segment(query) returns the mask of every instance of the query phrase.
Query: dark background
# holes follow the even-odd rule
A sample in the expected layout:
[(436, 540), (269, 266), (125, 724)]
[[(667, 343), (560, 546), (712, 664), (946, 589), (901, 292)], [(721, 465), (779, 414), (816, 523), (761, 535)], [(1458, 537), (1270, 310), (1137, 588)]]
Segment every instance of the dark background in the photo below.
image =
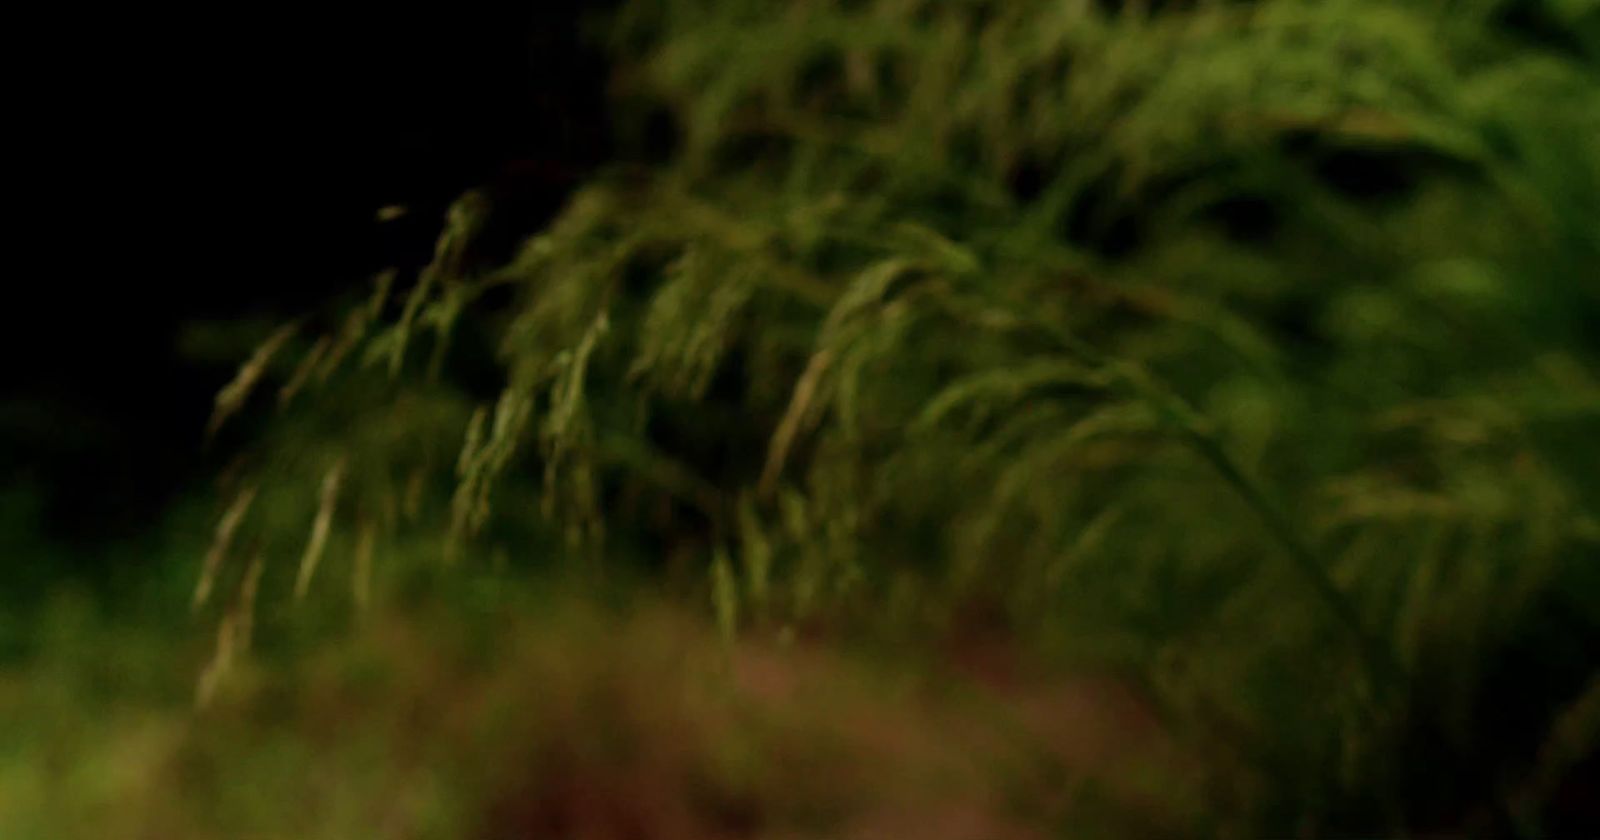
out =
[[(0, 390), (0, 490), (8, 504), (28, 503), (27, 525), (55, 544), (88, 549), (147, 530), (174, 496), (195, 483), (227, 453), (201, 450), (201, 434), (215, 391), (233, 375), (233, 366), (186, 359), (176, 345), (182, 325), (200, 320), (281, 319), (325, 304), (388, 265), (411, 266), (426, 258), (444, 207), (466, 188), (482, 186), (526, 217), (552, 213), (573, 184), (607, 156), (603, 61), (581, 36), (577, 1), (473, 3), (294, 9), (281, 6), (159, 13), (65, 10), (18, 30), (40, 46), (13, 79), (22, 117), (12, 132), (26, 152), (13, 155), (16, 210), (5, 298)], [(398, 203), (410, 209), (399, 222), (376, 223), (377, 208)]]

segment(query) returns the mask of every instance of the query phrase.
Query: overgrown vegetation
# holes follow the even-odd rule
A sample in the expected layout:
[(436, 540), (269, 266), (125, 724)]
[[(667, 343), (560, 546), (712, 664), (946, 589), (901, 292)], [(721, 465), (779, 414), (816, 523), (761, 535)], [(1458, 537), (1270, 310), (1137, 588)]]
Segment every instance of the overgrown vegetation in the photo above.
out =
[(256, 632), (287, 634), (305, 612), (362, 611), (445, 577), (507, 567), (582, 579), (625, 579), (702, 609), (728, 640), (811, 639), (924, 651), (958, 640), (997, 639), (1057, 668), (1108, 670), (1143, 693), (1185, 758), (1167, 803), (1209, 833), (1252, 836), (1452, 833), (1576, 837), (1595, 826), (1580, 785), (1592, 784), (1600, 682), (1600, 114), (1600, 3), (1468, 0), (1101, 3), (1088, 0), (814, 0), (785, 3), (682, 0), (625, 4), (603, 28), (616, 65), (617, 120), (640, 152), (587, 185), (507, 263), (484, 262), (473, 243), (495, 208), (469, 194), (451, 211), (433, 263), (414, 278), (387, 274), (325, 330), (308, 321), (275, 333), (218, 400), (218, 425), (282, 404), (235, 473), (193, 603), (221, 623), (200, 696), (208, 702)]

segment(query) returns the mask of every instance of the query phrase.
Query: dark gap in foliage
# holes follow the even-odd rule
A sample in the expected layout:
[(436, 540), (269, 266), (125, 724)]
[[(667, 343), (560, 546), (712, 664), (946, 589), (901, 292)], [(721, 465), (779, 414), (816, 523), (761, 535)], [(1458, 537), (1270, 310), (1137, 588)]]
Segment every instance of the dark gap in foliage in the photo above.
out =
[(642, 307), (659, 289), (664, 274), (681, 254), (677, 249), (669, 246), (656, 245), (633, 250), (617, 272), (618, 304)]
[(1476, 703), (1480, 712), (1479, 731), (1493, 731), (1498, 736), (1488, 743), (1509, 752), (1492, 758), (1496, 764), (1509, 762), (1524, 766), (1532, 762), (1554, 716), (1580, 696), (1600, 661), (1600, 618), (1592, 602), (1593, 594), (1600, 591), (1600, 552), (1591, 552), (1587, 563), (1572, 564), (1529, 606), (1527, 616), (1516, 624), (1517, 631), (1501, 649), (1491, 651), (1482, 683), (1486, 690)]
[(1243, 244), (1261, 245), (1270, 242), (1280, 229), (1283, 221), (1283, 215), (1276, 201), (1268, 197), (1256, 195), (1240, 194), (1217, 201), (1208, 208), (1203, 216), (1221, 228), (1230, 239)]
[(775, 129), (752, 128), (748, 130), (735, 133), (716, 147), (713, 157), (712, 166), (720, 170), (777, 170), (782, 162), (790, 160), (795, 147), (796, 141), (791, 133)]
[(1600, 751), (1592, 751), (1567, 772), (1550, 796), (1540, 817), (1540, 825), (1549, 837), (1582, 837), (1600, 824)]
[(1086, 246), (1102, 256), (1113, 259), (1125, 258), (1135, 252), (1145, 240), (1144, 222), (1126, 200), (1121, 197), (1122, 193), (1114, 178), (1108, 176), (1096, 180), (1084, 188), (1059, 221), (1058, 232), (1064, 241)]
[(1383, 150), (1351, 148), (1329, 152), (1318, 161), (1315, 168), (1316, 175), (1336, 191), (1352, 198), (1364, 200), (1381, 200), (1395, 198), (1413, 191), (1422, 174), (1418, 162)]
[(1480, 177), (1474, 166), (1431, 149), (1415, 145), (1386, 146), (1325, 144), (1310, 155), (1311, 166), (1318, 179), (1336, 192), (1350, 199), (1382, 203), (1393, 203), (1414, 194), (1422, 183), (1457, 179), (1475, 179)]
[[(1404, 770), (1397, 793), (1406, 806), (1408, 821), (1413, 829), (1429, 832), (1489, 831), (1494, 837), (1510, 834), (1507, 816), (1492, 805), (1535, 773), (1553, 721), (1580, 696), (1593, 676), (1596, 650), (1600, 650), (1600, 620), (1585, 601), (1600, 583), (1594, 574), (1579, 564), (1539, 595), (1516, 624), (1517, 634), (1483, 652), (1479, 694), (1464, 698), (1450, 693), (1451, 679), (1424, 659), (1415, 683), (1439, 693), (1413, 695), (1400, 756)], [(1595, 768), (1592, 755), (1560, 779), (1551, 808), (1544, 809), (1543, 837), (1581, 836), (1597, 815), (1596, 800), (1573, 801), (1574, 792), (1596, 789)], [(1465, 705), (1469, 712), (1464, 731), (1452, 724), (1448, 709)]]
[(483, 315), (493, 321), (513, 312), (521, 296), (519, 289), (511, 283), (498, 283), (484, 288), (475, 295), (473, 305), (474, 311)]
[(1038, 155), (1030, 152), (1024, 153), (1010, 169), (1005, 178), (1007, 188), (1014, 200), (1023, 205), (1030, 204), (1039, 198), (1052, 181), (1056, 173), (1056, 168), (1042, 160)]
[(1274, 333), (1297, 354), (1309, 360), (1325, 359), (1336, 349), (1335, 344), (1322, 325), (1322, 300), (1313, 293), (1317, 290), (1309, 290), (1305, 293), (1284, 296), (1280, 304), (1269, 314), (1267, 323), (1274, 329)]
[(725, 415), (716, 418), (725, 424), (716, 438), (717, 445), (705, 460), (690, 460), (691, 465), (704, 464), (705, 476), (717, 487), (735, 487), (749, 482), (747, 471), (751, 465), (759, 463), (766, 450), (768, 440), (762, 430), (771, 428), (776, 418), (770, 418), (767, 424), (753, 423), (747, 413), (749, 401), (753, 372), (746, 354), (742, 352), (729, 352), (721, 361), (707, 388), (703, 401), (695, 411), (701, 411), (705, 405), (727, 406)]
[(847, 99), (843, 57), (836, 52), (825, 50), (818, 50), (807, 56), (802, 62), (792, 83), (795, 96), (802, 107), (821, 107), (836, 106)]
[(1600, 14), (1590, 10), (1588, 43), (1584, 39), (1581, 19), (1577, 28), (1557, 17), (1550, 8), (1556, 4), (1543, 0), (1509, 0), (1500, 6), (1491, 20), (1493, 27), (1512, 37), (1579, 61), (1593, 60), (1600, 57), (1595, 54), (1595, 48), (1600, 41), (1596, 34), (1600, 29)]
[(631, 524), (627, 530), (607, 535), (614, 554), (638, 559), (645, 568), (669, 571), (668, 581), (694, 580), (700, 568), (678, 568), (689, 560), (705, 557), (716, 537), (714, 523), (709, 513), (679, 498), (662, 488), (645, 483), (603, 481), (596, 500), (611, 521), (625, 521)]
[(682, 149), (684, 140), (684, 129), (675, 112), (664, 104), (653, 101), (620, 101), (617, 105), (617, 141), (618, 155), (621, 159), (647, 166), (661, 166), (676, 158)]
[[(746, 399), (749, 373), (744, 354), (736, 351), (725, 356), (709, 383), (705, 396), (693, 404), (674, 400), (661, 402), (650, 415), (642, 432), (644, 439), (652, 449), (682, 463), (701, 478), (718, 487), (738, 486), (751, 478), (747, 473), (750, 464), (760, 462), (767, 441), (753, 430), (755, 426), (740, 408)], [(718, 430), (716, 434), (707, 434), (708, 429)]]
[(1120, 213), (1111, 217), (1110, 221), (1100, 226), (1091, 239), (1091, 244), (1104, 256), (1114, 259), (1125, 258), (1135, 253), (1144, 240), (1145, 232), (1141, 219), (1130, 213)]
[(1095, 5), (1101, 13), (1111, 17), (1126, 16), (1149, 17), (1170, 10), (1180, 10), (1194, 4), (1194, 0), (1095, 0)]
[[(462, 392), (463, 396), (481, 404), (491, 404), (506, 388), (506, 374), (499, 347), (495, 339), (494, 319), (486, 315), (465, 319), (454, 327), (451, 338), (450, 351), (447, 355), (443, 377)], [(478, 307), (481, 312), (492, 311), (492, 305), (497, 301), (486, 301), (480, 297)]]
[(929, 191), (918, 199), (923, 210), (920, 216), (933, 229), (941, 231), (956, 229), (960, 225), (972, 223), (975, 217), (972, 192), (966, 185), (946, 182), (932, 185)]

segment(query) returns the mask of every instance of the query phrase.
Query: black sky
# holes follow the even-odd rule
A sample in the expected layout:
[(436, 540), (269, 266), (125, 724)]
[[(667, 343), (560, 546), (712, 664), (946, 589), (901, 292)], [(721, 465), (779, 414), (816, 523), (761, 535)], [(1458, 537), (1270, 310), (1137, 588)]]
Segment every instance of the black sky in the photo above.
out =
[[(577, 1), (469, 3), (236, 7), (158, 12), (61, 10), (19, 29), (36, 51), (15, 74), (13, 180), (16, 216), (0, 334), (0, 491), (22, 489), (45, 502), (39, 525), (54, 537), (81, 542), (117, 538), (139, 528), (206, 466), (198, 444), (212, 392), (231, 371), (182, 359), (175, 344), (181, 325), (198, 319), (277, 318), (299, 313), (362, 283), (379, 267), (426, 252), (430, 230), (451, 198), (472, 185), (497, 184), (539, 207), (554, 206), (576, 178), (606, 156), (602, 62), (579, 41)], [(406, 223), (375, 225), (374, 211), (391, 203), (412, 208)]]

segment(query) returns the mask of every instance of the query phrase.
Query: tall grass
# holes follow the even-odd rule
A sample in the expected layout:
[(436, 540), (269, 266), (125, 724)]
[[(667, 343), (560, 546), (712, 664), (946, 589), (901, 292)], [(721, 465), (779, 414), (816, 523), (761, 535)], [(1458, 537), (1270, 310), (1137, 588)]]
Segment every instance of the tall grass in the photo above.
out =
[[(619, 126), (673, 126), (667, 163), (617, 166), (585, 187), (505, 265), (474, 260), (472, 241), (492, 209), (474, 194), (451, 211), (433, 263), (406, 288), (389, 276), (325, 338), (272, 338), (219, 401), (219, 420), (276, 364), (287, 408), (237, 481), (261, 490), (238, 532), (267, 556), (266, 588), (287, 591), (289, 557), (304, 556), (294, 592), (318, 592), (317, 560), (359, 557), (379, 575), (388, 546), (426, 547), (444, 563), (495, 556), (587, 570), (646, 566), (664, 588), (707, 600), (727, 633), (806, 629), (944, 637), (995, 627), (1072, 660), (1123, 667), (1158, 696), (1174, 727), (1214, 756), (1211, 796), (1223, 825), (1243, 835), (1292, 831), (1552, 830), (1560, 781), (1595, 744), (1584, 717), (1600, 627), (1600, 285), (1600, 7), (1594, 4), (1355, 0), (1161, 3), (679, 0), (624, 4), (604, 28), (615, 59)], [(207, 564), (207, 582), (246, 574), (238, 559)]]

